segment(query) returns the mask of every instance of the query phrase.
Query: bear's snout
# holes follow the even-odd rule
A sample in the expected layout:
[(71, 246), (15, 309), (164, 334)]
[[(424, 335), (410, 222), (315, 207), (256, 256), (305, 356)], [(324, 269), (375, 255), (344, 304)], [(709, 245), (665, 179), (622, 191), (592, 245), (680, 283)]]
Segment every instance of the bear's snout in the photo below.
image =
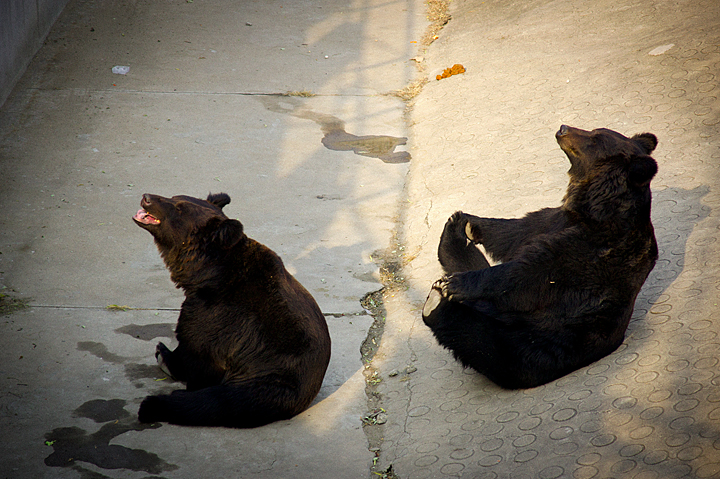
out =
[(152, 198), (150, 194), (145, 193), (145, 194), (142, 195), (141, 204), (142, 207), (144, 207), (148, 206), (152, 204)]

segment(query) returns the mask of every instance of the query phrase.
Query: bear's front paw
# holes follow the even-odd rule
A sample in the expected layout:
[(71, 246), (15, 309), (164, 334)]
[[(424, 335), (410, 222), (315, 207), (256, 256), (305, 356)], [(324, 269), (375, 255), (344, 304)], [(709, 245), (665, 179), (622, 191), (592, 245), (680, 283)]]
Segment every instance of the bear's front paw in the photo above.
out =
[(461, 211), (457, 211), (448, 219), (444, 228), (444, 234), (458, 239), (467, 240), (479, 245), (482, 241), (481, 229), (477, 224), (473, 224), (472, 219), (472, 215), (467, 215)]
[(161, 342), (156, 345), (156, 352), (155, 354), (158, 365), (162, 371), (171, 377), (173, 376), (167, 364), (169, 356), (172, 352)]
[(466, 234), (465, 234), (467, 219), (465, 214), (461, 211), (457, 211), (450, 216), (447, 221), (444, 227), (444, 232), (443, 234), (453, 238), (459, 238), (466, 239)]

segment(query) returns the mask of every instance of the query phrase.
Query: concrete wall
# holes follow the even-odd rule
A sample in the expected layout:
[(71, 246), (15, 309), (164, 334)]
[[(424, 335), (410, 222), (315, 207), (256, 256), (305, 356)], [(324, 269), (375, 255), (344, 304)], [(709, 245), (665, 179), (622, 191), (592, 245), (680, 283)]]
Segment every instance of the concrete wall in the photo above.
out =
[(2, 105), (25, 70), (30, 61), (41, 46), (47, 34), (69, 0), (0, 0), (0, 106)]

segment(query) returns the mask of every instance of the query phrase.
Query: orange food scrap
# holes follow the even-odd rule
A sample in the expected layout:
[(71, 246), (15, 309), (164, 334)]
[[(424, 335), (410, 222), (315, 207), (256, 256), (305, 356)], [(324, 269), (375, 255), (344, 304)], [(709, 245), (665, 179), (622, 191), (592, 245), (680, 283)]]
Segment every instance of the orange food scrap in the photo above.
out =
[(464, 73), (466, 71), (462, 64), (456, 64), (451, 67), (444, 69), (442, 74), (436, 76), (436, 80), (440, 80), (444, 78), (447, 78), (453, 75)]

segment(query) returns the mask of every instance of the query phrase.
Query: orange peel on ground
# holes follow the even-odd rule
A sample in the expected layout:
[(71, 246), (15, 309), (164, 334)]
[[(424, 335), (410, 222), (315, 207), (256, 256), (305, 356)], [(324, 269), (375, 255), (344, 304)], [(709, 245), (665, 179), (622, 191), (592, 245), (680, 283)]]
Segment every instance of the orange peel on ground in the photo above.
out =
[(450, 76), (464, 73), (466, 71), (463, 65), (459, 64), (456, 64), (449, 68), (445, 68), (442, 74), (436, 76), (436, 80), (441, 80), (441, 79), (450, 77)]

